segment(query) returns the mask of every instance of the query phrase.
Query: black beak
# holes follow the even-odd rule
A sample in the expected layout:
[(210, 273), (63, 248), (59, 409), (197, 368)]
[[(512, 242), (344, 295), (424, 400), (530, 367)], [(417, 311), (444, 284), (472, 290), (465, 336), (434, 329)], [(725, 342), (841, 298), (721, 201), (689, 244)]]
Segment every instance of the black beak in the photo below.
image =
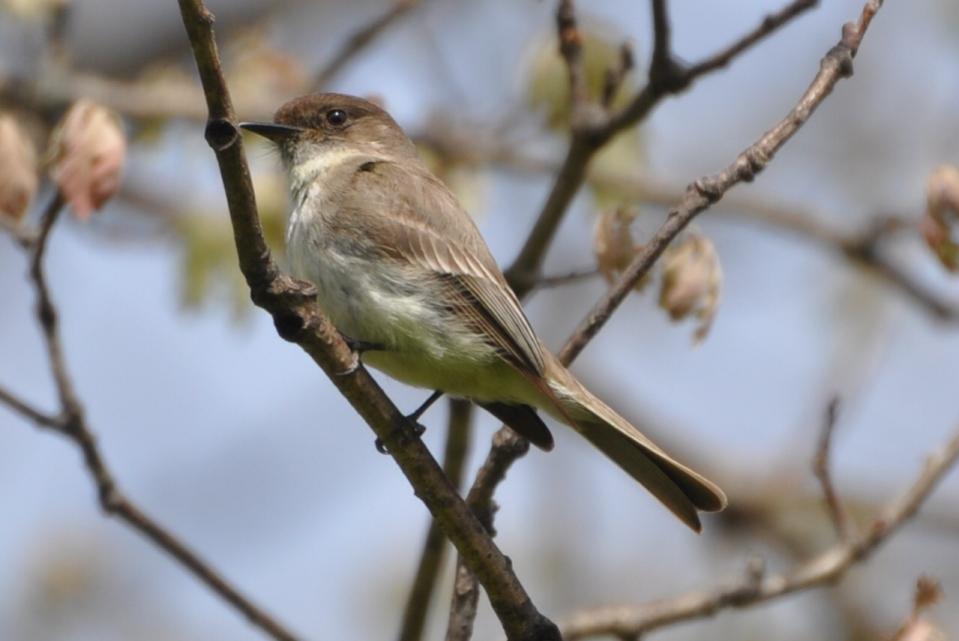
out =
[(297, 134), (301, 133), (303, 129), (299, 127), (267, 122), (241, 122), (238, 126), (275, 142), (281, 142), (289, 139)]

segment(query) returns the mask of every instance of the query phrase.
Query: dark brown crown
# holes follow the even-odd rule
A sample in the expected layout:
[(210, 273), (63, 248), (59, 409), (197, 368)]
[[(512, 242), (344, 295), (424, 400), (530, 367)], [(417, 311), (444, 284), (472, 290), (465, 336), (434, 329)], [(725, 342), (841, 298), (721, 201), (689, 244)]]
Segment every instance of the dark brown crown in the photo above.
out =
[(326, 117), (329, 112), (337, 109), (345, 111), (350, 121), (354, 122), (364, 118), (372, 118), (376, 120), (385, 121), (391, 125), (397, 126), (389, 114), (379, 107), (368, 101), (358, 97), (343, 94), (331, 93), (323, 93), (304, 96), (291, 100), (280, 107), (274, 115), (274, 123), (310, 129), (318, 129), (324, 127)]

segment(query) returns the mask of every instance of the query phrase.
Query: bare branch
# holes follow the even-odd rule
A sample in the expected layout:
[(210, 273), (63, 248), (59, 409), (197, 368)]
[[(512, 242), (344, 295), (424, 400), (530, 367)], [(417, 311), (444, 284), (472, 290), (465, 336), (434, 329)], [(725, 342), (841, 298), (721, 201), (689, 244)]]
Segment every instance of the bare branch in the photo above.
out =
[(825, 416), (812, 466), (815, 475), (819, 481), (825, 498), (829, 515), (840, 541), (845, 542), (849, 536), (848, 521), (845, 510), (833, 484), (830, 468), (830, 456), (832, 440), (838, 417), (839, 401), (837, 396), (831, 400), (826, 409)]
[[(884, 217), (860, 231), (851, 233), (841, 232), (819, 221), (828, 217), (824, 214), (765, 201), (753, 197), (731, 196), (722, 200), (717, 207), (723, 214), (742, 217), (785, 230), (817, 243), (862, 267), (903, 294), (912, 302), (942, 321), (953, 322), (959, 321), (959, 305), (942, 300), (883, 252), (884, 243), (897, 234), (914, 227), (914, 223), (901, 218)], [(628, 197), (634, 197), (639, 201), (668, 207), (680, 199), (680, 189), (638, 176), (593, 173), (587, 179), (596, 186), (613, 189)], [(532, 159), (520, 158), (516, 161), (523, 167), (533, 168), (536, 163)], [(507, 163), (514, 161), (501, 153), (497, 157)]]
[[(422, 636), (432, 598), (443, 562), (447, 545), (445, 537), (436, 522), (431, 519), (416, 573), (404, 612), (398, 641), (419, 641)], [(465, 460), (468, 453), (472, 420), (472, 403), (462, 399), (450, 399), (447, 438), (444, 455), (443, 469), (455, 488), (460, 488), (463, 483)]]
[(668, 14), (668, 0), (651, 0), (651, 5), (653, 18), (654, 42), (649, 71), (649, 81), (651, 85), (658, 85), (665, 86), (681, 75), (682, 71), (674, 59), (671, 42), (671, 27)]
[[(863, 268), (904, 295), (908, 300), (943, 322), (959, 322), (959, 303), (950, 303), (928, 288), (884, 252), (883, 248), (887, 242), (903, 232), (915, 229), (915, 224), (904, 218), (881, 217), (860, 231), (843, 232), (819, 221), (837, 217), (805, 208), (769, 201), (755, 196), (730, 194), (714, 206), (717, 214), (743, 218), (786, 231), (816, 243)], [(515, 172), (530, 173), (555, 172), (559, 166), (554, 162), (512, 149), (503, 141), (456, 132), (450, 133), (432, 131), (420, 137), (421, 141), (456, 161), (500, 166)], [(683, 188), (637, 173), (605, 170), (587, 172), (586, 181), (594, 187), (612, 190), (624, 198), (669, 208), (682, 198)], [(564, 284), (561, 277), (541, 277), (533, 280), (533, 289), (551, 285), (552, 278), (559, 278), (559, 284)]]
[(724, 609), (745, 607), (816, 587), (835, 583), (840, 580), (852, 566), (863, 561), (915, 514), (939, 482), (959, 459), (959, 430), (941, 448), (930, 457), (918, 478), (902, 495), (885, 506), (864, 534), (834, 546), (800, 564), (789, 572), (766, 577), (758, 581), (746, 581), (710, 591), (697, 591), (641, 606), (605, 607), (584, 611), (571, 617), (562, 627), (564, 638), (569, 641), (595, 636), (606, 635), (634, 638), (667, 625), (711, 616)]
[(582, 59), (582, 37), (578, 28), (575, 15), (575, 8), (572, 0), (561, 0), (557, 10), (556, 19), (560, 53), (566, 64), (570, 89), (570, 104), (571, 122), (573, 127), (583, 126), (583, 118), (587, 117), (590, 99), (587, 88)]
[[(507, 471), (514, 462), (525, 455), (529, 449), (529, 442), (511, 429), (505, 426), (496, 432), (493, 439), (493, 445), (472, 486), (467, 497), (467, 503), (491, 536), (496, 534), (493, 525), (493, 518), (496, 507), (492, 497), (496, 488), (505, 478)], [(460, 557), (457, 563), (446, 641), (468, 641), (471, 636), (476, 613), (479, 592), (476, 578)]]
[(58, 190), (42, 216), (38, 234), (32, 248), (30, 272), (37, 294), (37, 315), (43, 333), (48, 359), (56, 385), (62, 410), (69, 430), (71, 423), (76, 422), (81, 413), (75, 390), (67, 373), (58, 328), (58, 318), (56, 310), (52, 302), (43, 266), (43, 262), (51, 230), (65, 204), (64, 198)]
[(200, 75), (210, 115), (205, 136), (216, 154), (228, 202), (241, 269), (249, 285), (254, 303), (270, 312), (281, 336), (299, 345), (318, 364), (376, 434), (443, 530), (485, 589), (509, 639), (516, 641), (560, 639), (557, 627), (537, 610), (505, 557), (459, 495), (419, 437), (415, 429), (379, 387), (316, 304), (314, 288), (279, 273), (266, 245), (258, 218), (250, 177), (226, 84), (222, 74), (212, 29), (213, 17), (200, 0), (178, 0)]
[(8, 407), (13, 411), (39, 426), (52, 429), (59, 432), (63, 433), (65, 429), (63, 420), (59, 417), (50, 415), (43, 412), (0, 386), (0, 402)]
[(46, 415), (6, 391), (0, 389), (0, 400), (39, 426), (53, 429), (71, 439), (81, 451), (85, 464), (96, 487), (100, 504), (105, 513), (119, 519), (138, 531), (170, 555), (248, 619), (251, 623), (278, 641), (297, 641), (297, 637), (241, 593), (209, 565), (166, 529), (151, 518), (122, 493), (100, 452), (68, 372), (59, 333), (58, 313), (51, 297), (44, 268), (44, 259), (51, 231), (64, 205), (64, 199), (58, 191), (44, 212), (39, 231), (30, 245), (30, 275), (37, 297), (37, 315), (59, 399), (61, 416), (57, 417)]
[(628, 42), (621, 45), (620, 50), (619, 60), (616, 66), (607, 70), (604, 79), (604, 85), (601, 100), (602, 106), (607, 109), (611, 106), (626, 76), (633, 68), (635, 63), (631, 45)]
[(595, 267), (586, 269), (573, 271), (563, 274), (552, 276), (545, 276), (538, 279), (534, 285), (534, 289), (552, 288), (580, 282), (600, 275), (598, 268)]
[[(524, 245), (514, 262), (506, 271), (507, 278), (520, 298), (533, 287), (539, 275), (546, 252), (565, 213), (584, 180), (589, 161), (615, 135), (641, 122), (664, 97), (679, 93), (689, 87), (697, 78), (718, 67), (714, 65), (700, 68), (697, 64), (684, 69), (674, 62), (672, 54), (661, 54), (653, 60), (659, 62), (658, 66), (651, 67), (651, 77), (646, 85), (622, 111), (610, 115), (600, 122), (583, 124), (573, 127), (570, 144), (546, 201)], [(814, 5), (813, 0), (796, 0), (776, 14), (763, 20), (759, 27), (748, 34), (727, 50), (727, 63), (734, 57), (771, 34)], [(655, 23), (663, 23), (657, 25), (657, 48), (661, 50), (668, 44), (668, 25), (664, 1), (655, 0), (653, 4)]]
[(318, 91), (326, 88), (333, 79), (345, 66), (391, 26), (420, 4), (420, 0), (394, 0), (393, 4), (383, 13), (350, 35), (341, 47), (315, 76), (312, 84)]
[(469, 641), (472, 635), (474, 621), (476, 617), (479, 594), (478, 584), (475, 577), (459, 558), (455, 567), (453, 592), (445, 641)]
[[(824, 100), (838, 81), (852, 73), (852, 57), (858, 48), (862, 34), (855, 35), (847, 24), (843, 30), (843, 39), (822, 60), (820, 70), (810, 87), (787, 117), (744, 152), (726, 169), (718, 174), (699, 179), (689, 187), (680, 205), (671, 212), (666, 222), (627, 268), (604, 298), (593, 308), (559, 353), (559, 359), (565, 365), (570, 364), (595, 335), (639, 279), (647, 272), (669, 243), (696, 215), (718, 201), (727, 190), (739, 182), (750, 180), (769, 163), (774, 154), (811, 115), (816, 106)], [(483, 468), (505, 460), (501, 473), (493, 475), (478, 474), (470, 493), (492, 502), (492, 495), (508, 468), (520, 456), (509, 456), (509, 449), (528, 443), (505, 426), (498, 431)], [(534, 279), (513, 284), (523, 295), (536, 283)], [(476, 508), (482, 519), (484, 503), (479, 503)], [(871, 1), (863, 11), (870, 11)], [(585, 165), (578, 168), (585, 174)], [(571, 166), (564, 162), (564, 169)]]
[(760, 24), (752, 31), (746, 34), (739, 40), (731, 44), (725, 49), (689, 67), (685, 72), (694, 78), (727, 66), (736, 57), (801, 13), (818, 5), (818, 0), (799, 0), (783, 7), (780, 11), (767, 15)]
[(842, 39), (822, 59), (817, 75), (788, 115), (743, 152), (725, 169), (713, 175), (701, 177), (690, 185), (680, 203), (670, 211), (666, 221), (644, 246), (607, 294), (590, 312), (560, 354), (564, 361), (576, 356), (603, 325), (639, 280), (647, 273), (669, 244), (694, 218), (720, 200), (728, 190), (741, 182), (749, 182), (768, 165), (776, 153), (805, 123), (841, 79), (851, 76), (853, 58), (857, 52), (863, 33), (880, 3), (870, 0), (863, 9), (859, 22), (844, 24)]

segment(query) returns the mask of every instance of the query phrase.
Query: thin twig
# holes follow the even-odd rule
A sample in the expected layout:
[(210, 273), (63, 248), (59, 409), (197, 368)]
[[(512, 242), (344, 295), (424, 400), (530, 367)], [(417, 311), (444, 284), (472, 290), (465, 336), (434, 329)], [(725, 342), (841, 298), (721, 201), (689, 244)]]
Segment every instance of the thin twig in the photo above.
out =
[(565, 62), (570, 90), (570, 104), (571, 126), (576, 127), (584, 125), (590, 103), (582, 57), (582, 37), (577, 25), (574, 3), (570, 0), (560, 0), (556, 15), (556, 20), (560, 54)]
[[(792, 233), (801, 238), (812, 241), (858, 266), (904, 295), (909, 301), (943, 322), (959, 322), (959, 301), (952, 303), (930, 289), (884, 251), (886, 242), (908, 230), (915, 228), (915, 224), (903, 218), (880, 217), (879, 224), (870, 223), (862, 230), (850, 232), (841, 231), (820, 221), (838, 217), (804, 208), (769, 201), (757, 196), (730, 194), (714, 206), (716, 213), (726, 217), (739, 217)], [(423, 142), (456, 162), (500, 166), (517, 173), (553, 173), (559, 168), (555, 162), (510, 149), (508, 144), (494, 139), (469, 135), (462, 132), (445, 133), (434, 131), (420, 137)], [(604, 170), (587, 172), (586, 182), (599, 189), (614, 191), (624, 199), (632, 199), (641, 203), (670, 207), (682, 198), (683, 188), (638, 173)], [(532, 281), (535, 290), (554, 277), (541, 277)]]
[(801, 13), (818, 5), (818, 0), (799, 0), (784, 7), (780, 10), (765, 17), (760, 25), (750, 33), (746, 34), (738, 41), (733, 43), (723, 50), (689, 67), (687, 73), (694, 77), (708, 73), (727, 66), (736, 57), (765, 37)]
[(65, 203), (64, 197), (58, 189), (42, 216), (39, 231), (31, 252), (30, 272), (37, 294), (36, 312), (43, 334), (49, 363), (59, 396), (60, 404), (69, 425), (78, 420), (81, 414), (75, 390), (66, 370), (62, 346), (58, 330), (58, 318), (56, 310), (52, 302), (43, 264), (50, 233)]
[[(785, 230), (817, 243), (847, 259), (903, 294), (910, 301), (943, 322), (959, 322), (959, 303), (950, 303), (929, 289), (883, 251), (885, 242), (903, 231), (912, 228), (914, 224), (902, 219), (883, 217), (878, 224), (871, 223), (861, 231), (843, 232), (821, 222), (827, 215), (803, 209), (765, 201), (754, 197), (731, 196), (720, 201), (716, 209), (728, 216), (738, 216)], [(639, 176), (616, 175), (606, 172), (589, 174), (587, 180), (596, 187), (612, 189), (626, 197), (631, 197), (641, 202), (669, 207), (681, 198), (681, 189)], [(501, 152), (495, 158), (510, 165), (515, 160), (522, 168), (533, 169), (537, 163), (531, 158), (511, 158)]]
[(572, 271), (567, 273), (553, 276), (545, 276), (540, 278), (536, 281), (534, 289), (553, 288), (575, 283), (590, 279), (600, 275), (598, 268), (594, 267), (592, 268)]
[(724, 609), (745, 607), (816, 587), (832, 584), (842, 579), (849, 569), (867, 558), (917, 512), (939, 482), (959, 459), (959, 430), (943, 446), (930, 457), (918, 478), (902, 495), (885, 506), (863, 535), (841, 542), (800, 564), (789, 572), (766, 577), (758, 581), (740, 583), (709, 591), (695, 591), (669, 599), (638, 606), (604, 607), (584, 611), (571, 617), (561, 628), (566, 641), (605, 635), (634, 638), (670, 624), (712, 616)]
[[(431, 519), (418, 566), (404, 612), (398, 641), (419, 641), (423, 635), (423, 631), (447, 547), (446, 539), (435, 520)], [(444, 454), (443, 469), (456, 489), (462, 487), (465, 468), (465, 461), (468, 454), (472, 421), (472, 403), (462, 399), (450, 399), (447, 438)]]
[(649, 81), (651, 85), (666, 85), (682, 74), (682, 70), (674, 59), (671, 42), (671, 27), (668, 14), (668, 0), (651, 0), (651, 6), (653, 19), (654, 41), (649, 70)]
[[(790, 21), (816, 4), (815, 0), (795, 0), (779, 12), (767, 17), (754, 29), (718, 54), (690, 67), (683, 67), (677, 64), (671, 54), (658, 56), (659, 66), (651, 67), (651, 75), (647, 83), (623, 109), (597, 122), (574, 123), (570, 144), (546, 201), (525, 243), (514, 262), (506, 271), (507, 279), (520, 297), (529, 291), (538, 279), (546, 252), (565, 213), (586, 177), (587, 166), (596, 153), (616, 135), (642, 121), (664, 97), (682, 92), (701, 76), (720, 67), (708, 62), (723, 54), (725, 63), (779, 29)], [(659, 42), (668, 41), (668, 29), (658, 32)], [(653, 8), (660, 6), (665, 19), (665, 3), (654, 1)]]
[[(858, 49), (862, 33), (846, 24), (840, 43), (826, 54), (821, 63), (820, 70), (810, 87), (786, 119), (761, 137), (759, 141), (738, 156), (730, 167), (716, 175), (702, 178), (689, 187), (680, 205), (671, 212), (666, 222), (622, 274), (606, 296), (595, 306), (568, 340), (558, 355), (564, 365), (570, 364), (595, 335), (639, 279), (647, 272), (669, 243), (696, 215), (718, 201), (727, 190), (739, 182), (751, 180), (771, 160), (773, 155), (809, 117), (814, 109), (827, 96), (838, 81), (852, 74), (852, 58)], [(494, 444), (487, 457), (487, 465), (506, 458), (506, 469), (517, 457), (509, 458), (502, 447), (523, 443), (524, 439), (504, 426), (496, 435), (502, 445)], [(485, 478), (478, 475), (471, 492), (480, 491), (491, 497), (502, 476)], [(520, 281), (520, 293), (526, 293), (536, 282), (535, 278), (529, 281)], [(871, 0), (863, 10), (863, 14), (876, 12), (880, 3)], [(858, 26), (864, 31), (872, 15), (868, 19), (861, 17)]]
[(60, 417), (47, 414), (0, 386), (0, 402), (26, 419), (42, 427), (49, 428), (62, 433), (65, 431), (64, 420)]
[(318, 90), (324, 90), (332, 80), (353, 58), (367, 47), (380, 35), (419, 4), (419, 0), (395, 0), (391, 6), (383, 13), (350, 35), (340, 48), (315, 76), (312, 85)]
[[(494, 489), (504, 480), (508, 470), (514, 462), (525, 455), (529, 449), (529, 442), (507, 427), (503, 427), (494, 435), (492, 448), (486, 460), (480, 469), (467, 497), (467, 503), (491, 536), (495, 535), (493, 524), (493, 518), (496, 508), (493, 498)], [(472, 634), (473, 624), (476, 616), (479, 591), (476, 579), (460, 557), (457, 562), (447, 632), (446, 641), (469, 641)]]
[[(623, 111), (612, 115), (602, 124), (596, 125), (573, 119), (571, 142), (546, 202), (518, 256), (505, 273), (508, 282), (521, 299), (531, 292), (540, 280), (541, 266), (560, 222), (574, 196), (585, 179), (590, 158), (616, 134), (642, 120), (663, 97), (687, 87), (696, 77), (691, 75), (686, 81), (676, 79), (682, 72), (669, 53), (669, 28), (664, 1), (653, 0), (654, 22), (659, 56), (655, 61), (658, 67), (651, 67), (649, 80), (646, 86)], [(502, 475), (477, 475), (469, 495), (478, 497), (476, 504), (480, 514), (491, 509), (492, 495), (511, 464), (526, 452), (514, 456), (513, 452), (528, 445), (522, 437), (505, 426), (497, 432), (484, 466), (497, 469), (502, 466)], [(448, 641), (465, 641), (471, 631), (475, 611), (476, 579), (460, 569), (458, 564), (448, 637)], [(565, 21), (575, 23), (571, 3), (560, 2), (560, 15), (566, 11)], [(757, 29), (762, 33), (754, 42), (771, 33), (783, 25), (786, 21)], [(573, 360), (579, 351), (564, 351), (559, 356), (566, 365)], [(571, 66), (577, 59), (564, 53), (572, 82), (577, 73)], [(457, 625), (462, 631), (461, 636), (449, 638)], [(789, 5), (809, 5), (807, 0)], [(564, 26), (563, 20), (557, 20), (561, 31)], [(593, 335), (583, 337), (587, 343)], [(578, 332), (570, 340), (577, 341)], [(799, 9), (792, 15), (798, 15), (803, 9)]]
[(651, 268), (674, 238), (698, 215), (720, 200), (728, 190), (741, 182), (749, 182), (768, 165), (776, 153), (802, 126), (842, 79), (852, 75), (852, 60), (856, 54), (864, 32), (882, 2), (870, 0), (865, 6), (858, 22), (844, 24), (842, 38), (822, 59), (819, 71), (809, 87), (786, 117), (745, 150), (725, 169), (715, 174), (702, 177), (691, 184), (679, 204), (670, 210), (667, 219), (655, 234), (644, 246), (603, 299), (591, 310), (560, 354), (561, 359), (567, 360), (576, 356), (605, 323), (635, 285)]
[(839, 405), (839, 400), (837, 396), (831, 400), (827, 407), (816, 450), (812, 465), (813, 471), (820, 483), (827, 506), (829, 515), (840, 541), (844, 542), (849, 538), (848, 522), (845, 510), (833, 483), (830, 466), (830, 456), (833, 436), (837, 422)]
[(631, 45), (627, 41), (620, 46), (619, 57), (616, 66), (606, 70), (601, 100), (601, 104), (605, 109), (609, 109), (613, 104), (618, 93), (628, 73), (633, 69), (635, 62)]
[(200, 74), (210, 116), (205, 135), (216, 155), (227, 198), (241, 270), (249, 285), (254, 303), (271, 313), (280, 336), (300, 346), (320, 366), (380, 440), (446, 535), (482, 584), (503, 627), (511, 641), (544, 641), (560, 639), (557, 626), (538, 611), (506, 558), (454, 488), (411, 424), (380, 388), (317, 305), (314, 288), (280, 273), (267, 247), (259, 220), (248, 168), (213, 35), (213, 17), (200, 0), (179, 0), (181, 13)]
[(37, 316), (59, 400), (61, 416), (55, 417), (43, 413), (4, 390), (0, 390), (0, 402), (4, 403), (41, 427), (51, 428), (72, 440), (81, 451), (85, 464), (96, 487), (100, 505), (105, 513), (121, 520), (145, 536), (170, 555), (248, 619), (251, 623), (278, 641), (297, 641), (297, 637), (241, 593), (209, 565), (166, 529), (151, 518), (121, 492), (98, 447), (68, 372), (60, 338), (58, 313), (51, 296), (44, 267), (44, 260), (51, 231), (64, 205), (64, 199), (58, 191), (44, 212), (36, 239), (30, 246), (30, 275), (37, 297)]

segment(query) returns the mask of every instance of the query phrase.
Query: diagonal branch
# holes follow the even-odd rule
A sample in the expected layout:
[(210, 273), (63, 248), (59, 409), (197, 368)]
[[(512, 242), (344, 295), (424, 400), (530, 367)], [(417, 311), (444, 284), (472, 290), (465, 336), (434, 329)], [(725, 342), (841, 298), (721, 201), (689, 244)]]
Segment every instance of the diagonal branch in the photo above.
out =
[(407, 420), (379, 387), (315, 303), (315, 289), (280, 273), (268, 250), (260, 226), (249, 173), (213, 36), (213, 17), (200, 0), (179, 0), (180, 10), (200, 74), (209, 111), (206, 137), (216, 154), (228, 202), (241, 269), (249, 285), (254, 303), (270, 312), (281, 336), (299, 345), (318, 364), (384, 444), (418, 496), (425, 503), (442, 530), (483, 585), (508, 637), (514, 641), (546, 641), (560, 638), (556, 626), (537, 610), (506, 558), (464, 502)]
[[(884, 251), (885, 244), (899, 234), (915, 227), (909, 219), (879, 215), (862, 229), (846, 233), (820, 221), (838, 217), (755, 197), (729, 195), (716, 205), (717, 212), (730, 217), (740, 217), (788, 232), (819, 245), (860, 267), (905, 296), (909, 301), (943, 322), (959, 322), (959, 305), (943, 299)], [(480, 136), (434, 132), (421, 136), (424, 142), (454, 161), (499, 166), (515, 172), (534, 173), (554, 172), (559, 168), (555, 162), (509, 148), (507, 143)], [(625, 199), (669, 208), (682, 198), (683, 188), (635, 172), (602, 170), (587, 172), (586, 181), (594, 187), (614, 191)], [(539, 277), (534, 283), (534, 289), (560, 285), (590, 277), (590, 270), (563, 275)]]
[(795, 0), (778, 12), (768, 16), (753, 30), (719, 53), (697, 64), (685, 68), (675, 62), (671, 52), (664, 53), (669, 42), (669, 31), (664, 0), (654, 0), (653, 5), (656, 40), (649, 80), (626, 107), (595, 123), (589, 122), (573, 127), (569, 147), (546, 201), (525, 243), (513, 264), (506, 270), (506, 276), (520, 298), (530, 291), (538, 278), (546, 252), (567, 209), (585, 179), (589, 162), (602, 147), (618, 134), (644, 120), (664, 97), (682, 92), (700, 77), (729, 63), (733, 58), (770, 35), (816, 4), (816, 0)]
[[(849, 233), (842, 232), (820, 222), (828, 216), (799, 208), (786, 206), (758, 199), (730, 196), (718, 204), (725, 215), (742, 217), (790, 232), (821, 245), (867, 271), (901, 293), (910, 301), (941, 321), (948, 322), (959, 322), (959, 306), (942, 299), (883, 251), (884, 243), (897, 234), (910, 228), (911, 223), (904, 219), (881, 216), (861, 230)], [(591, 174), (588, 179), (592, 185), (613, 189), (627, 197), (643, 202), (669, 207), (680, 199), (681, 190), (640, 176), (619, 175), (606, 172)], [(508, 164), (516, 162), (528, 168), (538, 164), (530, 158), (504, 158), (499, 158)]]
[[(399, 641), (419, 641), (422, 637), (428, 612), (444, 558), (447, 545), (442, 532), (436, 522), (431, 519), (416, 573), (403, 615)], [(470, 402), (462, 399), (450, 399), (447, 438), (444, 455), (443, 469), (453, 485), (458, 488), (462, 486), (465, 469), (465, 461), (469, 447), (473, 406)]]
[[(614, 135), (643, 119), (664, 96), (681, 91), (695, 79), (695, 75), (687, 76), (674, 62), (669, 48), (670, 32), (665, 0), (652, 0), (655, 35), (653, 62), (648, 83), (624, 111), (610, 116), (598, 126), (574, 117), (570, 145), (545, 204), (517, 258), (506, 272), (507, 281), (521, 299), (535, 289), (546, 252), (571, 201), (586, 178), (589, 161)], [(529, 444), (518, 434), (504, 425), (497, 433), (485, 462), (470, 491), (470, 505), (481, 518), (488, 517), (492, 530), (492, 496), (512, 464), (526, 454)], [(464, 641), (469, 638), (476, 612), (477, 586), (468, 569), (458, 561), (447, 641)], [(560, 2), (557, 24), (560, 30), (561, 51), (567, 64), (571, 83), (577, 79), (578, 51), (562, 48), (565, 41), (563, 31), (576, 28), (572, 2), (564, 0)], [(745, 37), (757, 42), (815, 3), (808, 0), (796, 0), (781, 13), (789, 15), (778, 21), (768, 18), (753, 32)], [(570, 364), (596, 333), (587, 334), (588, 329), (575, 332), (559, 356), (564, 365)], [(574, 111), (581, 104), (572, 93)], [(496, 474), (483, 474), (484, 470), (496, 470)], [(616, 308), (611, 305), (608, 314)], [(595, 323), (597, 332), (601, 323)]]
[(30, 275), (37, 297), (37, 316), (59, 399), (60, 416), (54, 417), (45, 414), (7, 392), (0, 390), (0, 400), (41, 427), (52, 429), (72, 440), (81, 451), (85, 464), (97, 488), (99, 502), (104, 512), (123, 521), (169, 554), (257, 627), (277, 641), (297, 641), (297, 637), (244, 595), (188, 547), (123, 494), (101, 454), (68, 372), (60, 338), (58, 313), (51, 296), (46, 278), (44, 259), (50, 234), (64, 204), (63, 196), (58, 191), (43, 214), (39, 231), (27, 248), (30, 252)]
[(745, 150), (726, 168), (715, 174), (699, 178), (688, 187), (680, 203), (671, 210), (665, 222), (637, 255), (603, 299), (591, 310), (560, 354), (562, 360), (572, 360), (601, 328), (635, 285), (652, 267), (670, 243), (694, 218), (720, 200), (730, 188), (742, 182), (751, 182), (771, 161), (776, 153), (804, 124), (840, 81), (852, 75), (853, 67), (852, 62), (871, 19), (881, 6), (881, 0), (869, 0), (864, 7), (858, 22), (844, 25), (840, 41), (821, 60), (819, 71), (810, 85), (787, 116)]
[(826, 409), (824, 422), (822, 426), (812, 467), (814, 474), (817, 478), (823, 491), (829, 515), (839, 540), (844, 543), (849, 538), (849, 527), (846, 512), (834, 485), (830, 465), (830, 457), (834, 433), (838, 418), (839, 404), (839, 397), (834, 397), (829, 403)]
[(55, 416), (45, 413), (19, 397), (3, 388), (0, 388), (0, 404), (6, 405), (9, 409), (41, 427), (48, 428), (63, 433), (65, 429), (64, 422), (61, 417)]
[[(510, 466), (517, 460), (525, 456), (529, 449), (529, 442), (511, 429), (504, 426), (493, 436), (493, 445), (487, 458), (481, 467), (467, 497), (467, 503), (489, 533), (495, 535), (493, 520), (496, 507), (493, 500), (493, 494), (497, 486), (503, 481)], [(466, 641), (470, 639), (477, 610), (479, 592), (476, 578), (460, 557), (456, 567), (446, 641)]]
[(669, 599), (638, 606), (605, 607), (584, 611), (571, 617), (562, 627), (564, 638), (569, 641), (595, 636), (610, 635), (628, 639), (637, 638), (653, 630), (679, 622), (709, 617), (724, 609), (745, 607), (805, 590), (834, 583), (842, 579), (850, 568), (863, 561), (913, 517), (941, 480), (959, 460), (959, 430), (943, 446), (930, 457), (918, 478), (903, 494), (883, 508), (863, 535), (838, 544), (810, 558), (786, 573), (750, 580), (709, 591), (695, 591)]
[[(558, 355), (564, 365), (570, 364), (598, 332), (635, 284), (651, 267), (675, 236), (697, 215), (719, 200), (728, 189), (742, 181), (749, 181), (770, 162), (774, 154), (808, 119), (814, 110), (829, 94), (838, 81), (852, 74), (852, 59), (857, 51), (866, 28), (881, 4), (878, 0), (868, 0), (858, 23), (844, 25), (841, 42), (831, 49), (821, 61), (820, 69), (812, 83), (788, 116), (740, 155), (728, 168), (718, 174), (699, 179), (690, 186), (679, 206), (672, 210), (666, 222), (627, 268), (604, 298), (595, 305), (568, 340)], [(523, 454), (514, 455), (516, 448), (524, 443), (524, 439), (504, 426), (497, 434), (483, 468), (491, 466), (502, 471), (498, 474), (485, 476), (479, 473), (470, 493), (488, 497), (488, 507), (497, 485), (502, 481), (510, 465)], [(478, 513), (483, 514), (482, 502)]]

